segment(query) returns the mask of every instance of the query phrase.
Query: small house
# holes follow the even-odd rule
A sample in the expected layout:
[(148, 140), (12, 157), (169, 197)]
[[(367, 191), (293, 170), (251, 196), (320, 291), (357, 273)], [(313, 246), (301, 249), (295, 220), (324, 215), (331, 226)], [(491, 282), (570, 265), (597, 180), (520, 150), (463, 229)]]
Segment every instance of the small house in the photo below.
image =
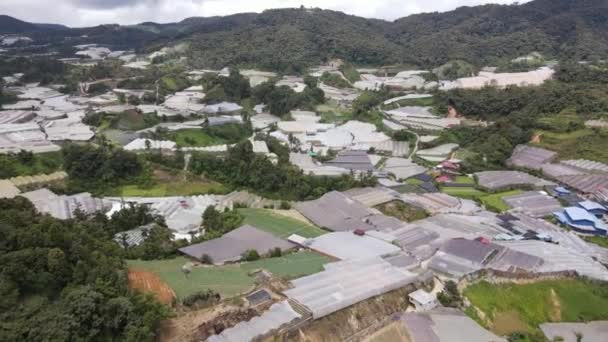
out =
[(439, 304), (435, 295), (427, 292), (422, 289), (418, 289), (408, 295), (410, 304), (414, 305), (416, 311), (427, 311), (431, 310)]

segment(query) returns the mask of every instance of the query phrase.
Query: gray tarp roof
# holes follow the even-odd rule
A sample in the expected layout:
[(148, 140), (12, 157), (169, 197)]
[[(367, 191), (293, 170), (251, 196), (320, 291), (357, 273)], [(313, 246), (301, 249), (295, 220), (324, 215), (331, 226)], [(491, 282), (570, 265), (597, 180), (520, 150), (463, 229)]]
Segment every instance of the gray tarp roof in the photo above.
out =
[(308, 219), (317, 225), (333, 231), (346, 231), (358, 229), (370, 230), (375, 228), (362, 220), (373, 213), (372, 211), (360, 203), (337, 191), (333, 191), (326, 194), (316, 200), (299, 203), (294, 207)]
[(215, 264), (222, 264), (226, 262), (239, 260), (242, 254), (248, 250), (255, 250), (261, 254), (265, 253), (269, 250), (277, 247), (286, 250), (292, 248), (294, 245), (287, 241), (276, 237), (270, 234), (249, 225), (245, 225), (226, 234), (219, 238), (211, 240), (179, 249), (183, 253), (193, 258), (201, 260), (202, 255), (206, 254), (210, 256)]

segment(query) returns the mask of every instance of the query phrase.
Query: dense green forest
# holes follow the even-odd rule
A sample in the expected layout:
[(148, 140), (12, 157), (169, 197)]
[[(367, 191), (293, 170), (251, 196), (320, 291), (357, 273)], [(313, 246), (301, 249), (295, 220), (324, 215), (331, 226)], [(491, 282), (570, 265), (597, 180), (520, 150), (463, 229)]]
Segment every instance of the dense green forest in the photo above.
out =
[(23, 198), (19, 197), (11, 200), (0, 198), (0, 339), (4, 341), (153, 341), (160, 320), (168, 316), (168, 309), (151, 297), (130, 293), (127, 288), (127, 274), (122, 250), (111, 238), (111, 233), (104, 224), (97, 220), (83, 217), (65, 221), (38, 214), (30, 202)]
[(191, 168), (193, 173), (202, 175), (237, 189), (249, 189), (259, 194), (272, 198), (278, 198), (286, 200), (301, 200), (317, 198), (329, 191), (336, 190), (341, 191), (355, 187), (373, 186), (376, 182), (375, 177), (368, 176), (358, 179), (349, 175), (338, 177), (317, 177), (306, 175), (300, 170), (290, 164), (288, 160), (288, 150), (275, 150), (279, 144), (269, 143), (269, 149), (279, 155), (279, 162), (277, 166), (264, 156), (253, 153), (251, 144), (248, 142), (238, 144), (230, 149), (225, 157), (207, 153), (197, 153), (192, 155)]
[[(38, 25), (15, 21), (12, 17), (0, 17), (0, 33), (26, 32), (39, 43), (53, 43), (61, 54), (73, 54), (75, 44), (90, 43), (105, 44), (116, 49), (126, 47), (151, 52), (167, 45), (186, 43), (188, 48), (179, 54), (186, 55), (191, 66), (218, 68), (228, 66), (251, 66), (293, 73), (301, 72), (308, 66), (318, 64), (333, 58), (339, 58), (357, 65), (380, 65), (403, 64), (427, 68), (437, 67), (451, 61), (460, 60), (479, 66), (497, 64), (536, 51), (553, 58), (579, 60), (594, 60), (608, 56), (608, 3), (603, 0), (536, 0), (520, 5), (489, 5), (459, 8), (449, 12), (412, 15), (392, 22), (358, 17), (334, 11), (307, 8), (267, 10), (259, 14), (247, 13), (223, 17), (189, 18), (178, 23), (165, 24), (147, 23), (130, 26), (104, 25), (88, 28), (69, 29), (55, 26), (41, 31)], [(68, 46), (64, 41), (64, 37), (70, 37)]]
[[(435, 97), (438, 112), (446, 112), (448, 104), (455, 107), (459, 113), (468, 118), (483, 120), (491, 123), (487, 128), (461, 126), (444, 131), (440, 139), (432, 143), (454, 142), (474, 153), (466, 159), (466, 164), (472, 171), (504, 168), (504, 163), (516, 145), (530, 142), (534, 132), (551, 134), (558, 144), (552, 144), (544, 147), (564, 153), (569, 157), (586, 158), (605, 162), (604, 151), (608, 136), (605, 131), (585, 129), (584, 120), (605, 118), (608, 111), (608, 69), (592, 65), (583, 65), (576, 63), (563, 63), (556, 70), (555, 79), (537, 87), (523, 87), (513, 86), (502, 89), (487, 87), (480, 89), (457, 89), (446, 92), (436, 92)], [(588, 137), (573, 144), (569, 141), (562, 141), (573, 133), (583, 134)]]
[(608, 3), (601, 0), (572, 1), (568, 0), (537, 0), (521, 5), (492, 5), (459, 8), (451, 12), (414, 15), (392, 22), (360, 18), (333, 11), (300, 9), (264, 11), (253, 20), (245, 21), (229, 30), (196, 32), (184, 40), (190, 43), (188, 56), (194, 65), (216, 67), (228, 65), (254, 65), (275, 70), (300, 71), (304, 66), (316, 64), (334, 58), (340, 58), (358, 65), (375, 65), (408, 64), (428, 68), (435, 67), (453, 60), (463, 60), (476, 65), (493, 64), (537, 51), (544, 55), (559, 58), (591, 60), (606, 56), (608, 52)]

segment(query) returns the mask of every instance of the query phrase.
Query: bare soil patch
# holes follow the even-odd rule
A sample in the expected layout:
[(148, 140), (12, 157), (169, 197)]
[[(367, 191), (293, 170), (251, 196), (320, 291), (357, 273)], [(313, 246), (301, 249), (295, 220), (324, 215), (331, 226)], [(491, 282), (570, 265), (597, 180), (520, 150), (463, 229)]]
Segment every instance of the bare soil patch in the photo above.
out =
[(175, 295), (174, 291), (154, 273), (152, 272), (134, 269), (129, 269), (128, 274), (128, 278), (129, 288), (146, 293), (151, 293), (162, 303), (170, 305), (172, 302)]

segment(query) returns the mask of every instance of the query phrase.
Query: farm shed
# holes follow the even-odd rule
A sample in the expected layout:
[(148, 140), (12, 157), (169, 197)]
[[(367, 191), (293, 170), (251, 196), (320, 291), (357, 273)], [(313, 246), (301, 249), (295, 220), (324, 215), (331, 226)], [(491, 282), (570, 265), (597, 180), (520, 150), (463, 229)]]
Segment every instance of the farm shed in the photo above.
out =
[(320, 236), (306, 241), (305, 245), (311, 249), (330, 256), (343, 260), (350, 260), (362, 258), (367, 258), (379, 256), (386, 256), (401, 252), (400, 248), (392, 244), (370, 236), (365, 235), (361, 236), (355, 234), (351, 232), (336, 232), (325, 234)]
[(544, 193), (537, 191), (531, 191), (529, 192), (525, 192), (521, 194), (503, 197), (504, 202), (515, 210), (516, 210), (537, 218), (547, 216), (562, 208), (558, 200)]
[(417, 275), (393, 266), (381, 258), (374, 258), (362, 259), (332, 263), (325, 265), (325, 270), (319, 273), (293, 280), (294, 288), (285, 291), (284, 294), (291, 299), (308, 308), (312, 313), (315, 320), (372, 297), (380, 295), (405, 286), (415, 281)]
[(316, 200), (297, 203), (294, 208), (319, 227), (334, 231), (351, 231), (357, 229), (371, 230), (373, 227), (363, 222), (364, 218), (373, 214), (372, 210), (367, 208), (362, 204), (348, 197), (345, 194), (335, 191), (326, 194)]
[(525, 186), (542, 187), (555, 185), (555, 183), (542, 179), (520, 171), (484, 171), (473, 174), (478, 178), (478, 184), (483, 187), (492, 190), (496, 190), (509, 187)]
[(511, 166), (518, 167), (535, 170), (539, 170), (543, 164), (548, 163), (552, 161), (557, 157), (557, 153), (555, 152), (540, 148), (526, 145), (518, 145), (514, 150), (511, 157), (507, 160), (507, 164)]
[(294, 245), (287, 241), (276, 237), (270, 234), (249, 225), (245, 225), (226, 234), (219, 238), (192, 245), (179, 249), (180, 252), (190, 257), (200, 261), (205, 254), (212, 258), (213, 264), (223, 264), (227, 262), (232, 262), (240, 260), (243, 253), (249, 250), (256, 250), (259, 254), (263, 254), (274, 248), (279, 248), (284, 251), (292, 248)]

